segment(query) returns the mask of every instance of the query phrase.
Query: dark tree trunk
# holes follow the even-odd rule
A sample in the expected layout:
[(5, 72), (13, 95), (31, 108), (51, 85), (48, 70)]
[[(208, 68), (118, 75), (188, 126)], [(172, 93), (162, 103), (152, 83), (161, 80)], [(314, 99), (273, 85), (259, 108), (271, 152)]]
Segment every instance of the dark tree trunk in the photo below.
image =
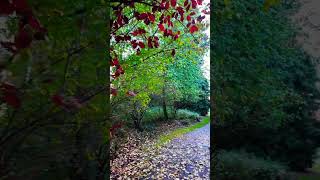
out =
[(170, 119), (168, 118), (168, 114), (166, 104), (166, 100), (165, 96), (166, 98), (165, 93), (165, 87), (163, 87), (163, 111), (165, 120), (166, 120)]

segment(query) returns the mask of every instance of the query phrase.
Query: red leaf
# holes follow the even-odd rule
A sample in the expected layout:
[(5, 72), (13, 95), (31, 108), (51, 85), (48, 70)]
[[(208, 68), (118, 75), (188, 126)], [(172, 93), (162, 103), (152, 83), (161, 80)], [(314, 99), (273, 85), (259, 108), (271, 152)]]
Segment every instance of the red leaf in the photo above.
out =
[(31, 33), (27, 32), (26, 29), (21, 29), (18, 33), (15, 38), (15, 46), (19, 49), (25, 48), (29, 46), (30, 46), (31, 42), (32, 42), (32, 38)]
[(64, 106), (65, 105), (64, 100), (65, 99), (61, 96), (56, 94), (57, 95), (53, 95), (51, 98), (51, 99), (53, 102), (55, 104), (59, 106)]
[(110, 91), (113, 96), (116, 96), (117, 94), (117, 89), (116, 88), (112, 88), (112, 86)]
[(188, 22), (189, 21), (191, 21), (191, 16), (189, 14), (187, 17)]
[(140, 20), (145, 19), (148, 17), (147, 13), (141, 13), (139, 17)]
[(130, 41), (131, 40), (131, 36), (127, 35), (125, 35), (124, 38), (126, 41)]
[(134, 41), (131, 41), (131, 44), (134, 50), (136, 48), (138, 44), (137, 45), (136, 40), (132, 40)]
[(117, 58), (115, 58), (115, 60), (114, 58), (112, 62), (114, 63), (112, 63), (114, 67), (115, 66), (119, 66), (119, 62)]
[(198, 31), (198, 27), (195, 25), (194, 25), (190, 27), (190, 33), (195, 33), (193, 32)]
[(12, 0), (13, 6), (14, 4), (15, 9), (18, 14), (31, 15), (32, 13), (31, 9), (28, 7), (27, 0)]
[(138, 41), (138, 45), (141, 47), (139, 48), (145, 48), (145, 46), (143, 42), (141, 41), (139, 43)]
[(164, 33), (165, 28), (163, 24), (159, 24), (158, 26), (161, 32), (162, 30)]
[(8, 83), (2, 83), (1, 86), (2, 92), (3, 90), (3, 95), (2, 100), (14, 108), (19, 108), (21, 104), (21, 100), (18, 98), (17, 91), (16, 87), (12, 84)]
[(148, 46), (149, 48), (153, 48), (151, 36), (150, 38), (149, 36), (148, 41)]
[(14, 12), (14, 8), (12, 4), (7, 0), (1, 0), (0, 3), (0, 16), (1, 14), (6, 15), (8, 15)]
[(197, 4), (196, 0), (191, 0), (192, 4), (192, 8), (195, 9), (197, 5)]
[(171, 6), (173, 7), (177, 6), (176, 5), (177, 0), (171, 0)]
[(166, 2), (165, 7), (165, 9), (169, 9), (170, 5), (169, 2), (170, 1)]
[(210, 14), (210, 11), (204, 10), (201, 11), (201, 12), (208, 15)]
[(155, 16), (153, 14), (149, 13), (148, 14), (149, 20), (152, 22), (156, 21), (155, 20)]
[(173, 49), (171, 53), (172, 56), (175, 56), (175, 49)]
[(186, 11), (189, 11), (190, 7), (190, 3), (186, 8)]
[(188, 4), (188, 0), (186, 0), (184, 3), (185, 8)]
[(19, 98), (18, 98), (16, 94), (10, 93), (5, 93), (3, 97), (3, 101), (4, 101), (9, 105), (15, 108), (19, 108), (21, 106), (21, 102)]
[(203, 0), (197, 0), (198, 5), (202, 5)]
[(179, 35), (177, 33), (174, 37), (174, 41), (175, 40), (179, 38)]

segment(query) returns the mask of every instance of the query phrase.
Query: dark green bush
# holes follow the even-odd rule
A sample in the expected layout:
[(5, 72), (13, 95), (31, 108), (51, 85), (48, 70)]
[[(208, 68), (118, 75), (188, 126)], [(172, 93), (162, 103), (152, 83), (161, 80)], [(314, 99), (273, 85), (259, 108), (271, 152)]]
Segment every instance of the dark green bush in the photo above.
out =
[(250, 154), (244, 152), (230, 151), (231, 152), (225, 151), (220, 151), (217, 156), (217, 163), (212, 173), (214, 178), (220, 180), (281, 180), (290, 179), (286, 174), (286, 167), (276, 162), (271, 161), (262, 159)]
[(175, 102), (175, 107), (181, 109), (187, 109), (198, 113), (202, 116), (208, 115), (206, 114), (208, 113), (210, 106), (210, 100), (208, 99), (209, 95), (209, 85), (207, 80), (205, 79), (200, 79), (199, 81), (199, 85), (201, 88), (201, 92), (199, 95), (199, 100), (195, 102), (192, 101), (188, 99), (183, 99), (177, 102)]
[(285, 163), (291, 168), (297, 170), (302, 170), (311, 166), (313, 157), (320, 141), (320, 125), (311, 114), (319, 107), (314, 101), (320, 97), (315, 85), (317, 80), (315, 70), (314, 60), (293, 43), (296, 34), (295, 30), (286, 18), (286, 12), (291, 5), (292, 1), (286, 1), (267, 12), (263, 11), (263, 1), (253, 0), (244, 1), (240, 0), (234, 0), (228, 5), (224, 5), (223, 1), (213, 1), (213, 10), (214, 15), (212, 19), (214, 35), (213, 40), (215, 45), (212, 50), (214, 59), (211, 61), (213, 76), (214, 109), (215, 119), (213, 127), (217, 149), (238, 149), (242, 148), (257, 155)]

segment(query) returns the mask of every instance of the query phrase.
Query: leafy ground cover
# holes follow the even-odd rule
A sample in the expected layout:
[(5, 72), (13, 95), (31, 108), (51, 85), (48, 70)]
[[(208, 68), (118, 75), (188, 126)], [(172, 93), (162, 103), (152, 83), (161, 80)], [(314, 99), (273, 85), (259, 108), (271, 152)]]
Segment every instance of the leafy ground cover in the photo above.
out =
[[(111, 162), (111, 179), (121, 179), (136, 178), (138, 177), (142, 179), (170, 179), (174, 178), (185, 179), (208, 179), (210, 166), (209, 159), (210, 133), (209, 118), (207, 117), (200, 122), (187, 127), (183, 126), (179, 121), (174, 121), (170, 123), (163, 123), (157, 126), (152, 132), (148, 131), (140, 132), (132, 129), (125, 133), (129, 136), (121, 138), (123, 141), (121, 146), (115, 153)], [(171, 139), (171, 141), (159, 147), (158, 143), (162, 137), (168, 137), (165, 139)], [(171, 134), (181, 135), (177, 138)], [(187, 134), (182, 135), (182, 131)], [(162, 132), (165, 128), (166, 132)]]

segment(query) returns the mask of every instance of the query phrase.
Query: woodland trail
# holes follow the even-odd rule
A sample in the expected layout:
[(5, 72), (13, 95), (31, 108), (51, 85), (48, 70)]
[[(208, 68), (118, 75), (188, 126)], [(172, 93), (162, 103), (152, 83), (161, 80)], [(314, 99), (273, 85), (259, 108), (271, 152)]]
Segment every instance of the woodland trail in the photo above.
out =
[(153, 158), (156, 163), (156, 171), (151, 171), (145, 179), (196, 179), (209, 179), (210, 165), (210, 124), (208, 124), (203, 127), (179, 137), (174, 139), (163, 147), (158, 155)]
[(204, 180), (209, 179), (210, 161), (210, 124), (206, 124), (206, 125), (172, 140), (158, 149), (155, 142), (149, 141), (149, 143), (143, 143), (143, 145), (127, 153), (123, 154), (113, 162), (114, 170), (112, 168), (111, 179), (129, 179), (150, 180), (154, 179), (161, 180), (191, 179), (196, 180)]

